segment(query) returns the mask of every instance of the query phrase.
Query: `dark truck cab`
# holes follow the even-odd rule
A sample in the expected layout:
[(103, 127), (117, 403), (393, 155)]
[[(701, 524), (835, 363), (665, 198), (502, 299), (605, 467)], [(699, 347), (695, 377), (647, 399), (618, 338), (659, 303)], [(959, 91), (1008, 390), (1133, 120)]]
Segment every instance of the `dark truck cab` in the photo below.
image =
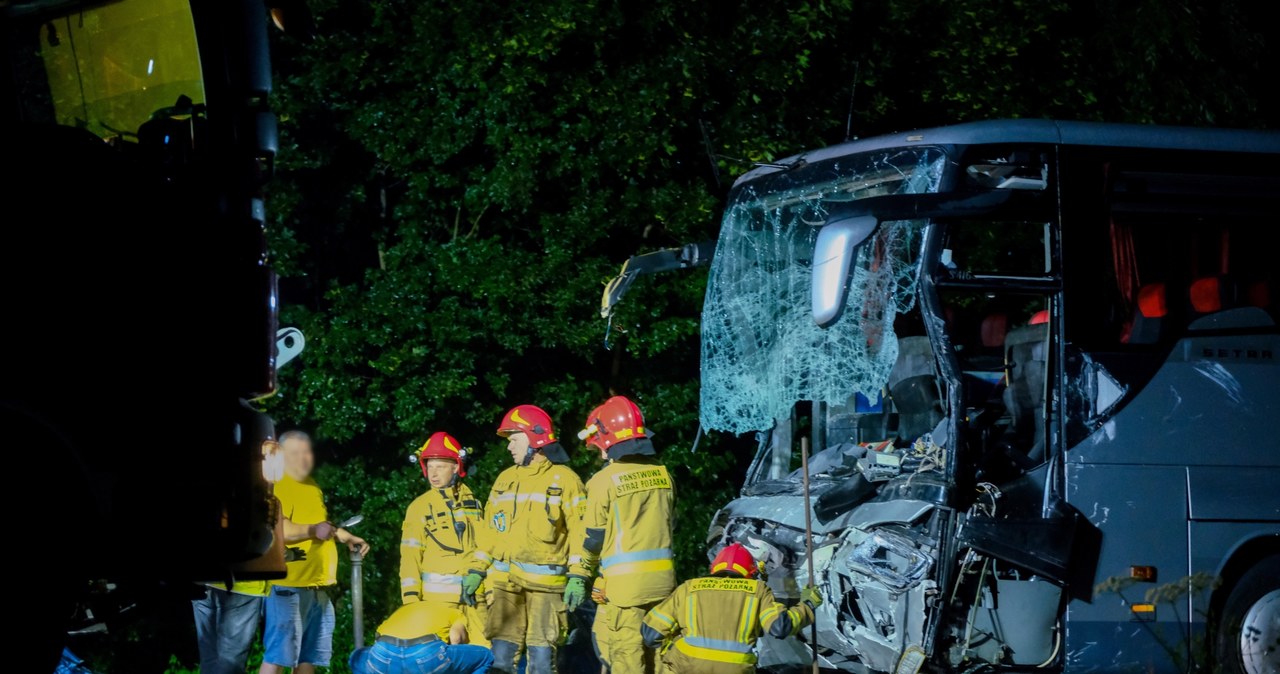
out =
[(281, 547), (272, 545), (274, 516), (261, 466), (263, 443), (274, 435), (272, 421), (247, 402), (274, 392), (278, 334), (275, 278), (265, 256), (263, 187), (271, 176), (276, 146), (267, 38), (268, 8), (261, 0), (121, 0), (113, 2), (11, 0), (0, 3), (0, 120), (0, 310), (5, 328), (0, 366), (0, 432), (9, 461), (6, 511), (12, 516), (10, 543), (24, 552), (10, 581), (42, 669), (51, 669), (73, 605), (92, 579), (169, 583), (176, 588), (193, 581), (278, 577), (285, 571)]

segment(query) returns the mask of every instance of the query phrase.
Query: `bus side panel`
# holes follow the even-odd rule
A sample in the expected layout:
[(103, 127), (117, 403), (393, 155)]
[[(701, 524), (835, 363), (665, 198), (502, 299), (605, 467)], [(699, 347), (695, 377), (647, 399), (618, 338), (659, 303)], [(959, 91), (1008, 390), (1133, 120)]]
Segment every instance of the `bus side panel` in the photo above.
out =
[[(1102, 543), (1095, 582), (1101, 584), (1111, 578), (1129, 578), (1131, 566), (1155, 566), (1158, 570), (1158, 582), (1181, 577), (1187, 574), (1187, 480), (1185, 468), (1162, 466), (1133, 466), (1069, 463), (1066, 471), (1068, 500), (1102, 531)], [(1133, 671), (1175, 673), (1175, 664), (1164, 648), (1170, 647), (1185, 655), (1188, 635), (1169, 606), (1158, 606), (1151, 622), (1137, 622), (1129, 605), (1141, 602), (1154, 583), (1139, 583), (1117, 592), (1096, 592), (1091, 603), (1076, 599), (1069, 602), (1065, 618), (1065, 670), (1071, 673)]]
[(1066, 460), (1093, 463), (1243, 466), (1280, 466), (1280, 441), (1275, 434), (1275, 421), (1280, 418), (1280, 388), (1276, 384), (1280, 334), (1193, 336), (1179, 341), (1157, 373), (1104, 427), (1072, 448)]
[[(1191, 466), (1188, 470), (1190, 519), (1200, 521), (1261, 521), (1280, 522), (1280, 466), (1239, 468), (1233, 467)], [(1220, 555), (1228, 551), (1224, 546), (1210, 550)]]

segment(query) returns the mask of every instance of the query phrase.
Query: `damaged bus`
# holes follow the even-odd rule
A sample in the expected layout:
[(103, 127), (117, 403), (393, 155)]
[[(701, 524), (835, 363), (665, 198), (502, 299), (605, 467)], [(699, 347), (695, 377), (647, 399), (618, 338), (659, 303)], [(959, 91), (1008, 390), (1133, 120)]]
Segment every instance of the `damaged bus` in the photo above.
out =
[[(758, 652), (760, 668), (780, 669), (811, 664), (847, 672), (989, 671), (1170, 672), (1215, 664), (1226, 672), (1263, 674), (1280, 668), (1280, 447), (1273, 424), (1280, 415), (1276, 280), (1271, 227), (1280, 208), (1280, 133), (1023, 120), (976, 123), (859, 140), (758, 167), (736, 181), (715, 243), (633, 257), (604, 295), (606, 317), (636, 276), (711, 261), (702, 325), (702, 424), (706, 429), (757, 434), (760, 446), (740, 495), (711, 522), (711, 543), (742, 542), (764, 560), (774, 593), (793, 600), (807, 580), (808, 549), (826, 602), (817, 612), (817, 643), (765, 639)], [(811, 438), (812, 540), (807, 542), (797, 438)]]

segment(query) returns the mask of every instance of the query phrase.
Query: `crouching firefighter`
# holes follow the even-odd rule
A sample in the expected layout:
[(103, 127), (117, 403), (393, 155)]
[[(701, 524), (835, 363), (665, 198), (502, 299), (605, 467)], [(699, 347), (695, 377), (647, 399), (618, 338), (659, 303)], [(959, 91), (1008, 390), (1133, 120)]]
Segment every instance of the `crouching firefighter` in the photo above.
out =
[[(602, 584), (608, 586), (595, 617), (592, 634), (599, 657), (613, 674), (641, 674), (652, 669), (652, 651), (645, 649), (640, 627), (648, 611), (672, 593), (676, 584), (672, 546), (674, 491), (670, 473), (656, 459), (654, 446), (648, 438), (640, 408), (628, 398), (616, 395), (590, 413), (579, 436), (609, 462), (587, 482), (587, 507), (583, 517), (584, 535), (584, 569), (589, 572), (598, 566)], [(570, 613), (584, 600), (588, 578), (571, 573), (564, 597)]]
[(814, 620), (814, 610), (823, 602), (815, 587), (807, 586), (801, 592), (802, 602), (791, 609), (777, 602), (767, 584), (759, 579), (760, 567), (749, 551), (735, 542), (723, 549), (711, 563), (711, 576), (688, 581), (679, 586), (672, 595), (648, 612), (642, 629), (646, 646), (663, 649), (662, 659), (666, 672), (694, 672), (712, 674), (743, 674), (755, 671), (756, 656), (753, 651), (757, 639), (765, 633), (778, 638), (792, 637)]
[(427, 602), (406, 603), (380, 624), (374, 645), (355, 650), (348, 661), (353, 674), (482, 674), (488, 670), (493, 659), (492, 653), (482, 646), (466, 645), (468, 638), (465, 618), (459, 610)]
[(557, 440), (549, 415), (538, 407), (523, 404), (509, 411), (501, 421), (497, 434), (505, 437), (515, 465), (503, 471), (494, 481), (487, 508), (496, 515), (488, 524), (493, 530), (479, 540), (470, 571), (463, 581), (464, 600), (472, 604), (484, 577), (499, 555), (505, 556), (509, 569), (509, 581), (489, 588), (492, 596), (486, 630), (495, 657), (493, 671), (514, 673), (521, 649), (526, 651), (528, 674), (549, 674), (555, 671), (556, 650), (567, 635), (568, 621), (563, 597), (570, 565), (581, 566), (581, 551), (570, 552), (582, 540), (581, 511), (586, 502), (582, 481), (566, 464), (569, 458)]
[(483, 636), (486, 614), (484, 605), (465, 605), (462, 599), (462, 580), (470, 566), (476, 548), (477, 532), (482, 525), (480, 504), (471, 491), (461, 480), (466, 474), (466, 451), (456, 438), (444, 432), (435, 432), (417, 452), (418, 462), (430, 488), (409, 505), (402, 527), (400, 570), (402, 600), (404, 604), (423, 602), (462, 612), (473, 644), (489, 646)]

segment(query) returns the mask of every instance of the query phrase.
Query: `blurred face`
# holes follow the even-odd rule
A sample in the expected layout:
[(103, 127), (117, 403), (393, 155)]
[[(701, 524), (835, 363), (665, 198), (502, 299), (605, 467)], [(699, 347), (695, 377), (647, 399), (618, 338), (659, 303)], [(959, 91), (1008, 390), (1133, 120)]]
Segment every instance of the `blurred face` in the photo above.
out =
[(426, 467), (427, 478), (431, 486), (438, 489), (447, 487), (451, 485), (458, 471), (457, 462), (446, 459), (434, 459), (428, 459)]
[(510, 434), (507, 438), (509, 451), (515, 464), (521, 464), (524, 460), (527, 454), (530, 444), (527, 434), (520, 432)]
[(311, 441), (295, 438), (290, 438), (280, 445), (284, 458), (284, 472), (295, 480), (301, 481), (310, 476), (314, 467), (314, 458)]

